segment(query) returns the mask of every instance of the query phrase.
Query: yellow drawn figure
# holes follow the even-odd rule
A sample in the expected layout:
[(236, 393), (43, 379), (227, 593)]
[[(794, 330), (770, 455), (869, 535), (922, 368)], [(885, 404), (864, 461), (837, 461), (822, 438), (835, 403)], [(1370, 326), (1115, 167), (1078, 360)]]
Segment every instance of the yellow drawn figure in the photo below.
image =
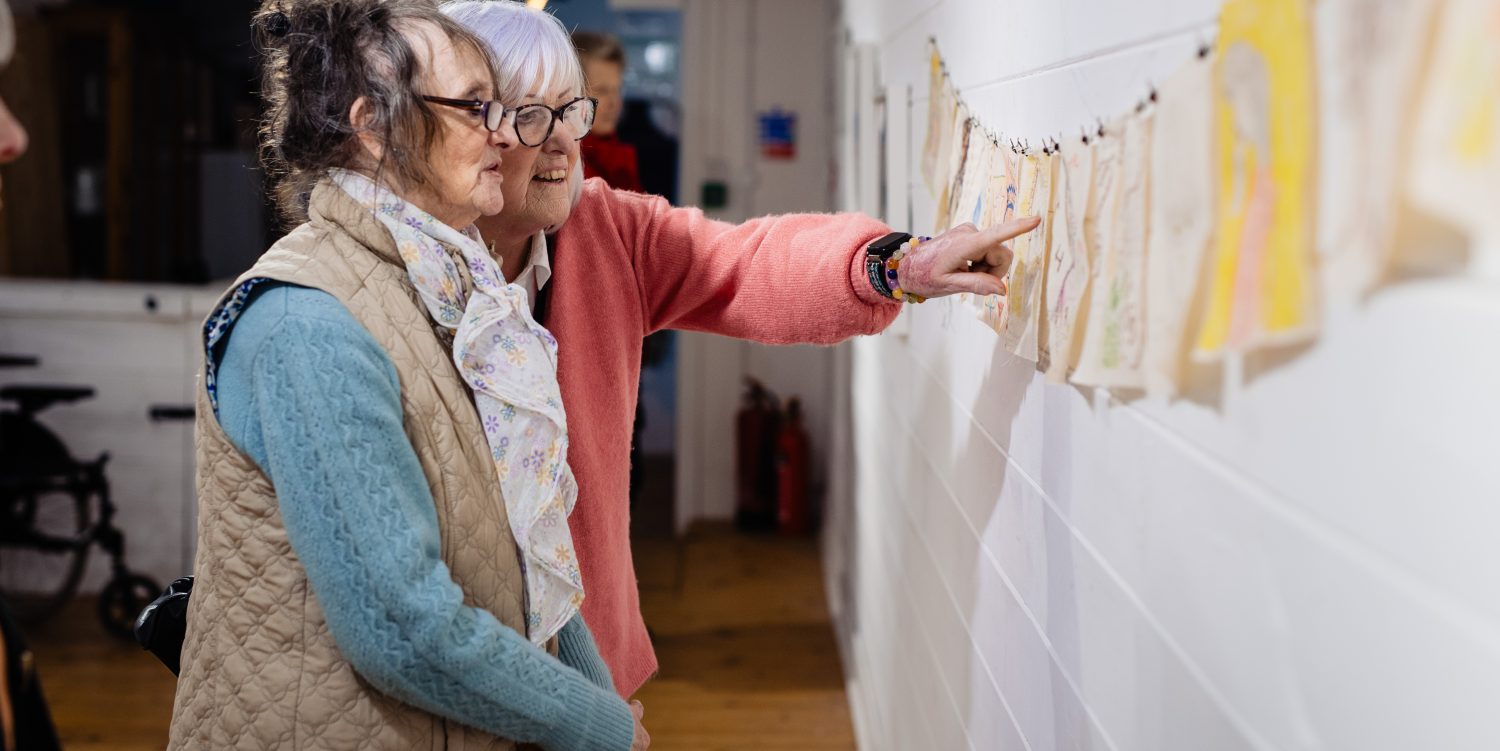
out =
[(1205, 314), (1196, 341), (1196, 355), (1206, 359), (1263, 345), (1298, 341), (1313, 333), (1316, 315), (1313, 269), (1315, 112), (1312, 41), (1306, 3), (1301, 0), (1229, 0), (1223, 7), (1215, 64), (1215, 108), (1216, 150), (1221, 184), (1217, 200), (1218, 232)]

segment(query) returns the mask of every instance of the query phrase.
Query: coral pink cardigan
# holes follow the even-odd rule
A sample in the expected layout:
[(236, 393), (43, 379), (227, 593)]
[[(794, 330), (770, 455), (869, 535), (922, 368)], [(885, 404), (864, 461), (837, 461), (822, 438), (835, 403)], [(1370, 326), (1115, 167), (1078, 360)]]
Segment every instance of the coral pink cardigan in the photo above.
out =
[(864, 247), (890, 230), (882, 223), (861, 215), (787, 215), (762, 218), (734, 225), (708, 219), (697, 209), (671, 207), (663, 198), (610, 189), (601, 179), (589, 179), (566, 224), (554, 238), (545, 323), (559, 341), (559, 375), (570, 437), (569, 459), (580, 489), (570, 521), (585, 587), (584, 615), (621, 696), (630, 697), (657, 669), (657, 661), (642, 619), (629, 539), (628, 481), (630, 446), (640, 375), (642, 337), (661, 328), (700, 331), (770, 343), (834, 343), (852, 336), (880, 332), (895, 318), (900, 305), (875, 294), (863, 272)]

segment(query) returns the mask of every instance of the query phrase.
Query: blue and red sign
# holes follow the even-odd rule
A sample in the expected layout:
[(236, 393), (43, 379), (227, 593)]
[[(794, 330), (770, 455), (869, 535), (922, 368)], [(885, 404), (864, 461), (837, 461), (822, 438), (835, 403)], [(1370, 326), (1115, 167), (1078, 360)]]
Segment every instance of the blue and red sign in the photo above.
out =
[(787, 160), (796, 159), (796, 114), (776, 108), (759, 114), (758, 119), (759, 140), (762, 157), (768, 159)]

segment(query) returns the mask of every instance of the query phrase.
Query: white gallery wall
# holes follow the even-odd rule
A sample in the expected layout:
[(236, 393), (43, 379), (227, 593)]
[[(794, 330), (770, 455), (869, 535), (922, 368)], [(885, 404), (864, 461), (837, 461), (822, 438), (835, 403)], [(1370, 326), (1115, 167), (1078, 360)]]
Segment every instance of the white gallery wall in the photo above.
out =
[[(1046, 382), (1033, 364), (1006, 353), (995, 334), (963, 307), (939, 301), (908, 308), (890, 333), (856, 342), (835, 374), (834, 430), (835, 489), (825, 541), (830, 599), (839, 628), (862, 749), (1090, 749), (1101, 751), (1276, 749), (1500, 749), (1500, 473), (1500, 283), (1461, 273), (1387, 285), (1365, 298), (1330, 287), (1316, 344), (1282, 361), (1231, 359), (1221, 376), (1222, 398), (1207, 404), (1165, 401)], [(930, 232), (935, 205), (917, 170), (927, 123), (927, 39), (935, 37), (962, 98), (991, 130), (1037, 141), (1127, 110), (1214, 35), (1218, 4), (1212, 0), (1016, 2), (1012, 0), (844, 0), (844, 91), (877, 74), (879, 82), (846, 97), (839, 124), (843, 206), (881, 213), (895, 226)], [(880, 147), (870, 147), (872, 96), (885, 96), (887, 196), (879, 196)]]

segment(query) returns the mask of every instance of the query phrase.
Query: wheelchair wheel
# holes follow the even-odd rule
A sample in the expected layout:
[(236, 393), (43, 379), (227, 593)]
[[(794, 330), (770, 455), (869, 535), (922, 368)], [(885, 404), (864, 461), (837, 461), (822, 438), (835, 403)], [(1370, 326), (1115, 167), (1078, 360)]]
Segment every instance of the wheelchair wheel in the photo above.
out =
[(101, 624), (108, 633), (120, 638), (130, 640), (134, 639), (133, 628), (136, 619), (143, 609), (162, 593), (162, 588), (147, 577), (124, 573), (112, 579), (100, 594), (98, 604), (98, 614)]
[(22, 624), (33, 625), (53, 616), (73, 598), (85, 571), (91, 546), (89, 536), (91, 531), (90, 492), (47, 489), (12, 493), (0, 493), (0, 557), (0, 593)]

